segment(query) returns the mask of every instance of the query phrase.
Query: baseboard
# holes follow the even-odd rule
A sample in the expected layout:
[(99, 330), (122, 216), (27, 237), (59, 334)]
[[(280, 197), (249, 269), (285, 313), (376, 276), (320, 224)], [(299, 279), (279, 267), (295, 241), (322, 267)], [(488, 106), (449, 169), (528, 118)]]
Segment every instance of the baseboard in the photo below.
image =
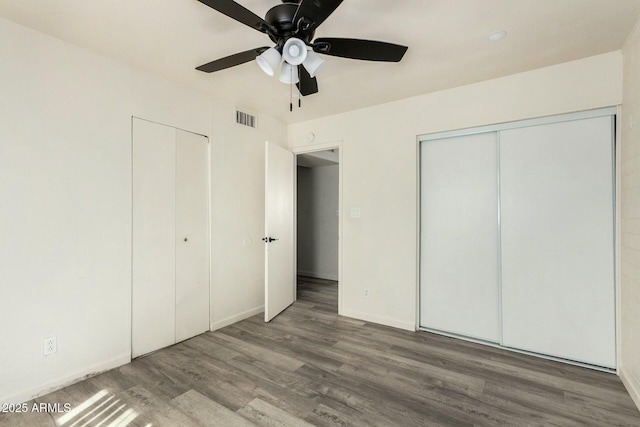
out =
[(369, 322), (383, 325), (405, 330), (410, 331), (416, 331), (416, 326), (414, 322), (408, 322), (382, 317), (377, 316), (373, 316), (369, 314), (357, 312), (346, 310), (342, 310), (341, 315)]
[(248, 318), (260, 313), (264, 312), (264, 305), (261, 305), (252, 309), (236, 314), (210, 324), (210, 330), (213, 331), (220, 329), (224, 327)]
[(330, 280), (334, 281), (338, 281), (338, 275), (320, 273), (316, 272), (312, 272), (308, 271), (298, 270), (296, 275), (320, 279)]
[(627, 374), (623, 366), (619, 366), (618, 374), (623, 383), (632, 399), (640, 411), (640, 384), (638, 381), (634, 381), (634, 376)]
[(131, 352), (128, 353), (99, 364), (93, 366), (64, 376), (30, 389), (24, 390), (11, 396), (4, 397), (0, 397), (0, 404), (11, 403), (22, 403), (50, 393), (78, 382), (100, 374), (104, 372), (121, 366), (131, 362)]

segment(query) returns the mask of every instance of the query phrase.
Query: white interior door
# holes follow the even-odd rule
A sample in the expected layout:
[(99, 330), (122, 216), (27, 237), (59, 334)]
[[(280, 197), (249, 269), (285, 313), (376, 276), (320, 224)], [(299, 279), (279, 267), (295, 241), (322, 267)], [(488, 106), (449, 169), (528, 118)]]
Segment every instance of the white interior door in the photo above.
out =
[(176, 132), (174, 128), (141, 120), (133, 119), (133, 215), (132, 284), (132, 356), (136, 357), (175, 343), (175, 166)]
[(267, 323), (295, 301), (294, 247), (294, 184), (295, 162), (293, 153), (272, 143), (266, 142), (265, 147), (266, 152), (265, 171), (265, 263), (265, 320)]
[(511, 347), (607, 367), (615, 367), (615, 339), (612, 139), (612, 117), (596, 118), (503, 131), (500, 135), (502, 272), (504, 345)]
[(497, 138), (495, 132), (421, 142), (421, 235), (420, 292), (420, 326), (495, 342), (500, 341), (500, 318), (498, 272)]
[(210, 299), (209, 286), (208, 179), (208, 139), (203, 136), (177, 129), (176, 172), (176, 208), (175, 263), (176, 267), (175, 278), (175, 289), (176, 343), (209, 330), (209, 303)]

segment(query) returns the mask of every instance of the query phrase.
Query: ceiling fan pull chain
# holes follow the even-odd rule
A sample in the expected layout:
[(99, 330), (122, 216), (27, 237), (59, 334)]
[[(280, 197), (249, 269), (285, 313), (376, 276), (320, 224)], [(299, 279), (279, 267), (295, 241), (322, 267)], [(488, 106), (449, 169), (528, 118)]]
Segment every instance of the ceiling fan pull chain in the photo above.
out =
[(290, 112), (294, 111), (293, 110), (293, 80), (293, 67), (290, 67), (290, 108)]
[(301, 88), (302, 84), (300, 67), (299, 65), (297, 68), (298, 73), (298, 77), (299, 85), (297, 86), (298, 92), (298, 107), (301, 108), (301, 97), (302, 99)]

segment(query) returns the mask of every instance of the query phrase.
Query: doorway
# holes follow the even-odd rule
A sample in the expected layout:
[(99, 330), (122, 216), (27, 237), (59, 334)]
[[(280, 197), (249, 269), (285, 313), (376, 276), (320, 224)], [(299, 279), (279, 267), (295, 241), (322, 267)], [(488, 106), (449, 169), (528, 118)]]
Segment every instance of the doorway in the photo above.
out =
[(314, 304), (314, 309), (330, 313), (339, 313), (340, 229), (340, 154), (339, 147), (325, 150), (301, 153), (296, 156), (296, 293), (297, 299)]

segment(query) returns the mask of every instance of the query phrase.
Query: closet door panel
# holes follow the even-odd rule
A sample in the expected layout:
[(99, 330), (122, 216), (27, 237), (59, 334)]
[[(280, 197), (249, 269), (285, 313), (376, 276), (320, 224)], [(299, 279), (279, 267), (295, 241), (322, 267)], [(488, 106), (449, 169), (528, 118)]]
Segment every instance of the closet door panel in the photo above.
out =
[(188, 132), (177, 130), (176, 181), (176, 234), (175, 238), (176, 272), (176, 285), (175, 289), (176, 301), (175, 311), (176, 315), (176, 342), (181, 341), (209, 330), (209, 238), (208, 215), (209, 211), (208, 180), (208, 139), (203, 136)]
[(500, 342), (498, 269), (497, 162), (496, 133), (486, 133), (424, 142), (421, 143), (421, 205), (420, 322), (421, 326), (489, 341)]
[(136, 357), (175, 343), (175, 145), (176, 132), (174, 128), (153, 123), (142, 120), (134, 119), (132, 164), (133, 176), (133, 213), (132, 224), (133, 234), (132, 263), (132, 356)]
[(504, 345), (511, 347), (607, 367), (615, 367), (615, 354), (612, 137), (612, 117), (597, 118), (504, 131), (500, 133), (502, 284), (503, 330)]

